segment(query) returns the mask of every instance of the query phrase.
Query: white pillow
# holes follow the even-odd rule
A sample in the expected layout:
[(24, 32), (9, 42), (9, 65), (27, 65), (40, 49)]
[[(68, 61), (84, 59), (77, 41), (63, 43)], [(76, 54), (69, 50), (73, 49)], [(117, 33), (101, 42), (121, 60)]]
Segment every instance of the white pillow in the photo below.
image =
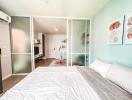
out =
[(111, 64), (109, 64), (99, 60), (95, 60), (92, 64), (91, 63), (89, 67), (97, 72), (102, 76), (105, 77), (107, 72), (109, 69)]
[(110, 68), (106, 76), (106, 78), (110, 80), (118, 85), (126, 90), (132, 94), (132, 68), (127, 67), (116, 64), (113, 64)]

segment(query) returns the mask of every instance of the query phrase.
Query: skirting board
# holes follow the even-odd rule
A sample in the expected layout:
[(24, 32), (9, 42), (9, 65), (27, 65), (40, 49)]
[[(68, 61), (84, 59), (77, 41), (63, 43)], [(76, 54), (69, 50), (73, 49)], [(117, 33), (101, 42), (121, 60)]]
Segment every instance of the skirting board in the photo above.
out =
[(10, 74), (6, 76), (1, 79), (4, 80), (12, 76), (12, 74)]
[(11, 74), (14, 75), (28, 75), (30, 73), (21, 73), (19, 74)]

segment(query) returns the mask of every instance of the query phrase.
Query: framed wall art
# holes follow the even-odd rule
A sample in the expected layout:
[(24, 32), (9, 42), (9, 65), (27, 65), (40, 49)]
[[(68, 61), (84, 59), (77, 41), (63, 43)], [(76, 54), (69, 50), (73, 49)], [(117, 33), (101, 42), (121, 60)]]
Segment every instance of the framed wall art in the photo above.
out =
[(131, 14), (127, 14), (125, 17), (125, 23), (124, 36), (124, 44), (132, 44), (132, 12)]
[(123, 40), (123, 35), (124, 21), (124, 16), (120, 18), (113, 21), (109, 24), (108, 31), (108, 42), (107, 40), (108, 44), (122, 44)]

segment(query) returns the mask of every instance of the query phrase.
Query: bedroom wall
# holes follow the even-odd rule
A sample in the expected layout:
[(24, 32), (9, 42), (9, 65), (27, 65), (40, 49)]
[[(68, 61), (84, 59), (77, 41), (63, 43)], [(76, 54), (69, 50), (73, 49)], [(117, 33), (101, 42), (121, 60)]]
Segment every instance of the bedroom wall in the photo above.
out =
[(9, 23), (2, 21), (0, 21), (0, 46), (2, 54), (1, 55), (1, 62), (2, 74), (2, 78), (5, 79), (10, 76), (11, 76), (12, 72), (11, 57), (10, 41), (9, 24)]
[(132, 0), (110, 0), (104, 8), (93, 18), (92, 17), (91, 30), (92, 37), (91, 40), (90, 59), (90, 62), (94, 61), (97, 57), (98, 58), (105, 61), (112, 63), (118, 63), (126, 65), (132, 67), (132, 45), (109, 45), (107, 44), (108, 32), (107, 33), (108, 25), (109, 23), (117, 18), (118, 18), (126, 14), (131, 13), (132, 13)]

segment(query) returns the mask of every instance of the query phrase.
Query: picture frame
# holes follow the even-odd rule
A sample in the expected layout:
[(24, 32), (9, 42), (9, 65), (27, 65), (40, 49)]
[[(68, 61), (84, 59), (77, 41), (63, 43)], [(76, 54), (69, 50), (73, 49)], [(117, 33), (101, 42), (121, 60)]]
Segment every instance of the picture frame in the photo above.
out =
[(124, 30), (124, 44), (132, 44), (132, 13), (125, 15), (125, 24), (124, 27), (125, 25)]
[(107, 44), (117, 44), (122, 45), (123, 43), (123, 39), (124, 25), (124, 16), (121, 17), (111, 22), (108, 27), (108, 39)]

